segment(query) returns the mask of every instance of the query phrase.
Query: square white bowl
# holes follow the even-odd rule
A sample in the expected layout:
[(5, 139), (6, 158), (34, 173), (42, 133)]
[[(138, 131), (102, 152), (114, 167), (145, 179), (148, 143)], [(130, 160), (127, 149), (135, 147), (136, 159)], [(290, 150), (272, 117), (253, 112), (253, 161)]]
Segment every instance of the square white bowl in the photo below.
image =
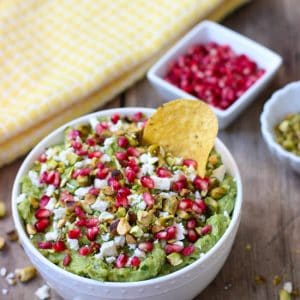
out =
[(147, 77), (151, 83), (163, 97), (167, 100), (178, 98), (185, 98), (194, 100), (199, 99), (194, 96), (186, 92), (166, 81), (164, 77), (169, 67), (169, 63), (175, 60), (181, 55), (185, 54), (189, 48), (193, 45), (201, 43), (215, 42), (219, 44), (227, 44), (238, 54), (245, 54), (251, 59), (256, 62), (259, 67), (265, 69), (265, 74), (256, 81), (247, 91), (225, 110), (222, 110), (215, 107), (211, 106), (217, 117), (219, 122), (219, 128), (222, 129), (229, 125), (255, 98), (266, 86), (274, 76), (282, 63), (282, 58), (274, 52), (242, 35), (216, 23), (209, 21), (204, 21), (196, 26), (179, 41), (163, 56), (155, 63), (147, 73)]

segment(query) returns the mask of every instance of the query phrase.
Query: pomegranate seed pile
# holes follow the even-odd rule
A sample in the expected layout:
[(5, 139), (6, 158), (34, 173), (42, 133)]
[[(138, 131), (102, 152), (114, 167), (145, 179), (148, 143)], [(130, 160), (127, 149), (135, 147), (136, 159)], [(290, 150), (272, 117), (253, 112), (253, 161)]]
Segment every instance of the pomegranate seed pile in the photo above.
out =
[(175, 157), (157, 145), (143, 146), (139, 141), (146, 119), (141, 112), (129, 117), (122, 117), (116, 113), (109, 118), (91, 119), (90, 123), (66, 129), (64, 143), (48, 148), (37, 160), (22, 182), (22, 192), (19, 197), (18, 209), (30, 239), (43, 255), (59, 266), (79, 275), (99, 280), (114, 281), (134, 281), (147, 279), (174, 271), (197, 259), (217, 242), (228, 226), (235, 199), (235, 184), (233, 178), (226, 174), (220, 158), (214, 151), (210, 155), (207, 167), (207, 177), (201, 178), (196, 173), (197, 164), (195, 160)]
[(226, 109), (233, 103), (255, 83), (265, 72), (265, 71), (257, 66), (257, 64), (244, 54), (238, 55), (227, 45), (220, 45), (211, 41), (211, 43), (195, 45), (190, 48), (187, 53), (179, 57), (176, 61), (172, 62), (165, 77), (167, 81), (188, 93), (202, 100), (211, 105), (220, 109)]

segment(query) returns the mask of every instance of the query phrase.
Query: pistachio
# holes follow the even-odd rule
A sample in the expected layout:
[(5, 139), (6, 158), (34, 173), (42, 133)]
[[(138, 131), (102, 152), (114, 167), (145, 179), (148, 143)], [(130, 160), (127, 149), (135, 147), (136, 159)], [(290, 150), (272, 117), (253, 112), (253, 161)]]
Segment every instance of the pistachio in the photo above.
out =
[(6, 242), (5, 244), (5, 239), (4, 238), (0, 236), (0, 251), (4, 249)]
[(208, 162), (209, 163), (213, 166), (216, 166), (217, 165), (219, 161), (218, 156), (217, 154), (214, 154), (210, 156), (209, 155)]
[(107, 196), (111, 196), (114, 195), (114, 191), (113, 190), (110, 186), (104, 186), (106, 187), (102, 188), (103, 194)]
[(18, 236), (16, 230), (9, 230), (11, 231), (7, 232), (8, 239), (11, 241), (16, 241), (18, 240)]
[(85, 195), (84, 202), (89, 205), (93, 204), (96, 200), (96, 196), (93, 195), (88, 193)]
[(152, 220), (153, 215), (150, 213), (146, 211), (138, 211), (137, 216), (137, 218), (138, 222), (145, 226), (149, 226)]
[(36, 269), (32, 266), (28, 266), (21, 269), (16, 270), (16, 277), (22, 282), (27, 282), (31, 280), (35, 277), (36, 277), (37, 273)]
[(188, 189), (183, 188), (180, 192), (180, 196), (183, 196), (181, 197), (187, 196), (190, 192), (190, 190)]
[(174, 220), (174, 216), (170, 215), (168, 216), (164, 216), (159, 218), (159, 222), (161, 226), (166, 226), (164, 227), (168, 226), (172, 225), (172, 224)]
[(126, 215), (126, 209), (123, 207), (119, 207), (116, 212), (116, 214), (115, 212), (117, 218), (124, 218)]
[(167, 256), (168, 263), (169, 262), (172, 266), (176, 266), (182, 263), (183, 261), (183, 260), (180, 254), (175, 252), (172, 253)]
[(33, 197), (29, 197), (28, 199), (31, 206), (36, 209), (37, 208), (39, 207), (39, 200)]
[(137, 238), (138, 238), (142, 237), (144, 233), (142, 229), (138, 226), (136, 225), (137, 226), (133, 226), (130, 231), (130, 235), (131, 234)]
[(226, 189), (223, 187), (217, 187), (213, 188), (210, 192), (210, 196), (217, 200), (223, 197), (226, 193)]
[(130, 234), (126, 234), (126, 236), (125, 236), (127, 244), (136, 244), (136, 239)]
[(117, 233), (120, 235), (124, 235), (130, 231), (131, 227), (126, 218), (120, 218), (120, 220), (117, 226)]
[(35, 228), (32, 224), (28, 223), (26, 225), (26, 231), (29, 235), (33, 235), (37, 233), (35, 232), (37, 232)]
[(57, 224), (57, 228), (62, 228), (65, 224), (66, 223), (66, 219), (60, 219)]
[(153, 156), (157, 156), (157, 155), (159, 151), (159, 146), (156, 144), (152, 144), (154, 145), (150, 145), (148, 148), (148, 152)]
[(0, 201), (0, 218), (3, 218), (6, 214), (6, 206), (4, 202), (2, 201)]
[(210, 197), (206, 197), (208, 198), (204, 198), (206, 199), (204, 200), (206, 204), (211, 211), (212, 212), (214, 213), (217, 212), (218, 208), (218, 204), (216, 200)]
[(174, 215), (177, 209), (178, 204), (178, 200), (177, 200), (176, 196), (173, 196), (167, 199), (164, 199), (163, 204), (163, 211), (167, 212), (171, 215)]
[(165, 227), (163, 226), (154, 224), (151, 229), (152, 233), (154, 234), (160, 231), (164, 230)]
[(90, 176), (84, 176), (79, 175), (76, 179), (80, 187), (81, 186), (88, 186), (90, 182), (89, 177)]

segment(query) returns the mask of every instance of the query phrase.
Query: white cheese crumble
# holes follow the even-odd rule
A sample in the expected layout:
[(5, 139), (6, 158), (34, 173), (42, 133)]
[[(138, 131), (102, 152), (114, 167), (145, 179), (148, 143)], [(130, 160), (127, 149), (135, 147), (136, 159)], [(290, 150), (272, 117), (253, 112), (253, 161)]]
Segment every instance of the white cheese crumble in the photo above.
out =
[(100, 222), (101, 221), (105, 221), (114, 219), (114, 215), (108, 212), (105, 211), (101, 213), (99, 217)]
[(115, 242), (113, 241), (110, 241), (102, 243), (100, 250), (100, 252), (94, 256), (97, 258), (103, 259), (103, 257), (112, 256), (117, 256), (118, 254)]
[(106, 179), (102, 179), (102, 180), (97, 178), (94, 180), (94, 184), (95, 188), (100, 189), (104, 187), (108, 186), (108, 181)]
[(123, 247), (125, 244), (125, 237), (123, 236), (116, 236), (114, 239), (115, 244), (118, 246)]
[(147, 153), (145, 153), (141, 155), (139, 159), (141, 163), (146, 164), (155, 164), (158, 160), (158, 158), (157, 157), (153, 157), (149, 154)]
[(29, 179), (30, 177), (31, 183), (35, 186), (39, 186), (37, 187), (41, 186), (37, 172), (30, 170), (28, 173)]
[(101, 162), (105, 163), (106, 162), (110, 162), (111, 161), (111, 157), (109, 155), (105, 154), (103, 154), (100, 159)]
[(106, 257), (106, 259), (105, 259), (107, 263), (114, 263), (116, 261), (116, 257), (112, 256), (108, 256), (110, 257)]
[(108, 123), (110, 131), (115, 132), (119, 130), (121, 130), (123, 125), (121, 120), (118, 120), (116, 124), (114, 124), (111, 122)]
[(133, 256), (135, 256), (143, 258), (146, 256), (145, 252), (141, 250), (138, 248), (137, 247), (134, 251)]
[(56, 151), (52, 148), (50, 148), (45, 151), (45, 152), (47, 159), (51, 159), (56, 153)]
[(110, 239), (110, 234), (108, 233), (101, 235), (102, 240), (105, 241), (109, 241)]
[(144, 200), (143, 199), (142, 195), (134, 194), (132, 194), (127, 197), (131, 206), (134, 206), (139, 209), (144, 210), (146, 208), (146, 204)]
[(148, 175), (152, 175), (154, 172), (154, 166), (151, 164), (146, 163), (148, 164), (143, 164), (141, 167), (140, 171), (138, 175), (139, 179), (141, 176)]
[(104, 153), (115, 141), (117, 139), (113, 136), (109, 138), (107, 138), (105, 139), (103, 147)]
[(23, 193), (21, 194), (17, 197), (17, 204), (21, 203), (22, 202), (26, 199), (26, 194)]
[(45, 284), (43, 285), (35, 291), (35, 296), (40, 300), (45, 300), (49, 298), (50, 296), (49, 292), (50, 290), (49, 286)]
[(185, 229), (182, 223), (175, 223), (176, 229), (177, 229), (176, 232), (176, 239), (177, 241), (182, 240), (186, 237), (184, 236), (185, 232)]
[(54, 216), (54, 220), (58, 220), (63, 218), (64, 217), (66, 212), (66, 208), (60, 207), (58, 208), (57, 208), (53, 210)]
[(45, 194), (50, 197), (52, 196), (55, 190), (55, 186), (53, 185), (48, 185), (46, 189)]
[(96, 200), (90, 207), (94, 210), (100, 211), (102, 212), (106, 211), (106, 210), (108, 207), (108, 202), (101, 200)]
[(99, 123), (99, 122), (96, 117), (91, 117), (89, 120), (89, 122), (93, 130), (95, 131), (96, 127)]
[(219, 181), (221, 181), (219, 182), (223, 181), (226, 171), (226, 169), (224, 165), (222, 165), (220, 166), (214, 170), (213, 169), (212, 176), (214, 177)]
[(77, 239), (72, 239), (68, 238), (67, 241), (69, 245), (69, 248), (73, 250), (78, 250), (79, 248), (79, 244)]
[(58, 236), (58, 231), (56, 230), (48, 232), (45, 234), (45, 237), (46, 241), (53, 241), (57, 240)]
[(55, 198), (51, 197), (53, 198), (50, 198), (50, 199), (45, 207), (47, 209), (51, 211), (53, 211), (56, 203), (57, 202)]
[(79, 197), (84, 197), (88, 192), (91, 188), (93, 186), (89, 186), (87, 187), (81, 187), (75, 190), (74, 194)]
[(135, 244), (128, 244), (129, 249), (131, 250), (135, 250), (137, 247), (137, 245)]
[(170, 190), (171, 184), (171, 179), (169, 178), (163, 178), (156, 176), (151, 176), (151, 178), (154, 182), (154, 186), (156, 189), (165, 190)]
[(44, 172), (48, 170), (48, 165), (46, 163), (42, 163), (41, 166), (40, 171), (40, 175)]

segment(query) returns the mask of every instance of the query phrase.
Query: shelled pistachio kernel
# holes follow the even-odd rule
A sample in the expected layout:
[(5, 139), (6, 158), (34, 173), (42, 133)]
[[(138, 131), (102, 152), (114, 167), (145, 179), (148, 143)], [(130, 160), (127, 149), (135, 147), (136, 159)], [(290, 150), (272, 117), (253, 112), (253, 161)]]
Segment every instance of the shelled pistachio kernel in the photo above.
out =
[(4, 202), (2, 201), (0, 201), (0, 218), (3, 218), (6, 214), (6, 206)]
[(28, 266), (21, 269), (17, 269), (15, 273), (16, 273), (16, 277), (22, 282), (27, 282), (31, 280), (35, 277), (36, 277), (37, 273), (36, 269), (32, 266)]

